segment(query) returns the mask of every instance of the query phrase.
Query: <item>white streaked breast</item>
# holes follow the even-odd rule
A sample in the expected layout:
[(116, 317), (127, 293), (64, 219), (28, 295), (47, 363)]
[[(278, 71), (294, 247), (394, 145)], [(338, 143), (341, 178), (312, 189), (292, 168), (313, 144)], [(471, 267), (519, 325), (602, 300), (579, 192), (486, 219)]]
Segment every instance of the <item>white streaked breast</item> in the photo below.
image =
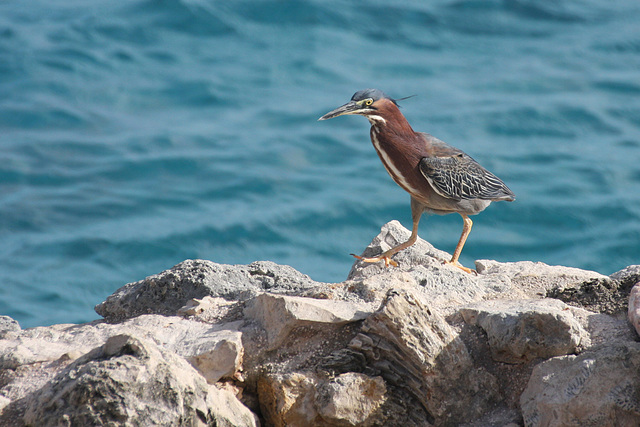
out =
[(385, 124), (386, 122), (386, 120), (380, 116), (376, 115), (367, 115), (366, 117), (372, 125), (379, 124)]
[(386, 169), (389, 174), (394, 180), (394, 181), (404, 189), (411, 194), (420, 194), (420, 192), (414, 188), (405, 180), (400, 171), (394, 164), (391, 159), (388, 155), (381, 147), (378, 138), (378, 131), (374, 128), (374, 132), (372, 132), (372, 141), (376, 150), (379, 154)]

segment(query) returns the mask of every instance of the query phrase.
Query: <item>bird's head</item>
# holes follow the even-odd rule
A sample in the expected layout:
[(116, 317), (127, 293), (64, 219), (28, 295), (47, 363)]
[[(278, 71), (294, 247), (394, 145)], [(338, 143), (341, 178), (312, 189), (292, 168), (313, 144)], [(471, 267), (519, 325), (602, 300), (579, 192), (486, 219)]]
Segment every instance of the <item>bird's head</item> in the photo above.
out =
[(391, 103), (396, 106), (396, 101), (390, 98), (381, 91), (377, 89), (366, 89), (358, 91), (354, 94), (349, 102), (329, 112), (317, 120), (325, 120), (344, 115), (356, 114), (366, 116), (370, 121), (376, 119), (376, 117), (381, 117), (381, 110), (386, 104)]

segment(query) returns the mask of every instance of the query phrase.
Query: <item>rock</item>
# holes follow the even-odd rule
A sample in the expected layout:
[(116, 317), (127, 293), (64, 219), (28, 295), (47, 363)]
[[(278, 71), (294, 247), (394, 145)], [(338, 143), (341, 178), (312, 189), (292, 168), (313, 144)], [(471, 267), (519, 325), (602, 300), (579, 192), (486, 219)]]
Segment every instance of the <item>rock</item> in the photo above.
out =
[(269, 374), (262, 377), (257, 385), (262, 411), (268, 425), (277, 426), (359, 426), (382, 425), (385, 416), (378, 412), (386, 400), (386, 388), (383, 378), (373, 377), (358, 373), (346, 373), (331, 379), (322, 378), (315, 373), (306, 371), (283, 374)]
[(339, 325), (364, 319), (370, 314), (367, 306), (350, 304), (342, 301), (322, 300), (309, 298), (267, 294), (266, 293), (258, 296), (250, 302), (245, 310), (245, 316), (249, 319), (257, 320), (266, 331), (269, 351), (281, 345), (286, 338), (297, 328), (307, 327), (318, 328), (325, 328), (334, 325)]
[(624, 286), (630, 287), (640, 282), (640, 265), (631, 265), (611, 275), (610, 278), (619, 282)]
[(207, 296), (224, 298), (230, 300), (245, 300), (267, 290), (273, 293), (293, 294), (322, 285), (303, 274), (288, 266), (278, 265), (272, 262), (261, 261), (246, 265), (223, 265), (204, 260), (186, 260), (170, 269), (137, 282), (128, 284), (118, 290), (105, 301), (95, 307), (96, 312), (110, 322), (116, 322), (143, 314), (154, 314), (173, 315), (191, 299), (201, 299)]
[(500, 275), (509, 277), (513, 287), (521, 290), (531, 297), (537, 296), (542, 297), (548, 296), (551, 291), (562, 292), (568, 289), (574, 289), (586, 282), (611, 282), (608, 277), (596, 272), (563, 266), (552, 266), (539, 262), (524, 261), (503, 263), (491, 260), (477, 260), (476, 267), (479, 275), (495, 276)]
[(627, 318), (637, 333), (640, 334), (640, 265), (632, 265), (611, 275), (611, 278), (620, 282), (621, 284), (621, 288), (630, 288), (628, 303)]
[(176, 353), (185, 357), (204, 377), (208, 382), (212, 384), (224, 378), (238, 378), (242, 369), (242, 365), (244, 353), (244, 348), (242, 342), (242, 334), (238, 330), (228, 329), (213, 331), (206, 338), (199, 343), (186, 343), (184, 350), (176, 349)]
[(185, 361), (149, 342), (126, 335), (116, 335), (108, 339), (106, 343), (73, 362), (44, 387), (28, 397), (30, 401), (24, 419), (26, 425), (172, 425), (200, 425), (255, 426), (259, 424), (255, 416), (231, 395), (210, 385)]
[[(24, 330), (10, 318), (0, 317), (0, 425), (107, 425), (257, 425), (256, 413), (270, 426), (370, 426), (399, 425), (405, 427), (462, 425), (466, 427), (505, 426), (530, 425), (638, 425), (638, 335), (626, 318), (628, 294), (640, 278), (640, 266), (631, 266), (608, 277), (589, 271), (525, 261), (509, 263), (485, 260), (476, 261), (477, 276), (442, 263), (451, 257), (420, 239), (415, 245), (393, 257), (401, 264), (396, 269), (356, 261), (346, 282), (330, 284), (316, 282), (290, 267), (264, 261), (234, 266), (189, 259), (166, 271), (121, 288), (95, 308), (105, 319), (81, 325), (55, 325)], [(385, 226), (364, 253), (371, 256), (407, 239), (410, 233), (394, 220)], [(628, 319), (638, 325), (639, 290), (632, 291)]]
[(295, 372), (282, 374), (269, 374), (262, 376), (258, 382), (257, 389), (262, 414), (265, 418), (267, 425), (276, 427), (293, 426), (313, 426), (318, 425), (318, 415), (315, 403), (316, 388), (319, 380), (316, 374), (309, 372)]
[(363, 374), (355, 373), (345, 373), (320, 385), (317, 389), (316, 405), (319, 414), (328, 424), (338, 426), (371, 426), (382, 418), (382, 414), (377, 414), (377, 410), (386, 402), (386, 387), (384, 381), (381, 377), (369, 377)]
[(525, 425), (533, 427), (540, 426), (561, 426), (565, 427), (594, 426), (625, 426), (640, 425), (640, 378), (637, 374), (640, 370), (640, 343), (628, 342), (601, 346), (587, 351), (577, 356), (565, 356), (553, 358), (541, 363), (535, 367), (528, 385), (520, 399)]
[[(419, 237), (415, 244), (392, 257), (400, 266), (394, 270), (406, 271), (413, 266), (419, 265), (429, 269), (440, 269), (444, 268), (454, 273), (462, 272), (457, 268), (444, 265), (444, 262), (451, 259), (451, 255), (436, 248)], [(365, 249), (361, 256), (367, 257), (376, 256), (383, 252), (408, 240), (411, 233), (401, 225), (399, 221), (393, 220), (383, 226), (381, 231)], [(348, 280), (360, 280), (386, 273), (390, 269), (385, 267), (383, 263), (371, 263), (356, 261), (348, 275)]]
[(640, 336), (640, 283), (634, 286), (631, 290), (629, 298), (628, 313), (628, 317), (629, 321), (635, 329)]
[(480, 326), (486, 333), (494, 360), (507, 363), (523, 363), (538, 358), (546, 358), (575, 353), (583, 340), (589, 336), (573, 315), (568, 306), (560, 301), (551, 299), (542, 300), (495, 300), (485, 301), (466, 306), (460, 310), (464, 319), (468, 324)]
[[(232, 377), (241, 370), (243, 356), (242, 335), (239, 329), (241, 322), (212, 325), (176, 317), (168, 317), (156, 315), (144, 315), (116, 325), (97, 322), (81, 325), (57, 325), (24, 330), (13, 339), (0, 340), (0, 369), (16, 369), (21, 366), (53, 362), (63, 358), (72, 360), (96, 347), (101, 345), (112, 336), (125, 334), (153, 342), (166, 350), (188, 359), (211, 383), (223, 377)], [(8, 397), (19, 397), (23, 387), (33, 388), (35, 376), (17, 379), (11, 385), (16, 394)], [(64, 368), (64, 363), (50, 367), (54, 375), (57, 370)], [(49, 377), (45, 376), (41, 379), (46, 382)]]
[(22, 329), (17, 321), (8, 316), (0, 316), (0, 339), (10, 336), (14, 332), (18, 332)]
[(553, 289), (548, 292), (547, 297), (556, 298), (574, 306), (583, 307), (591, 311), (615, 315), (626, 312), (628, 308), (628, 306), (625, 296), (629, 294), (629, 289), (622, 288), (619, 282), (606, 278), (608, 279), (594, 279), (590, 281), (586, 281), (575, 287), (568, 287), (564, 289)]
[(4, 409), (4, 408), (8, 406), (11, 402), (12, 401), (8, 398), (0, 395), (0, 414)]
[[(393, 256), (400, 266), (396, 268), (385, 268), (382, 263), (365, 263), (361, 261), (355, 262), (347, 278), (352, 288), (359, 288), (361, 293), (371, 298), (383, 294), (391, 288), (387, 283), (414, 282), (423, 288), (433, 303), (442, 308), (445, 315), (451, 314), (453, 307), (486, 299), (503, 298), (506, 293), (509, 299), (525, 299), (551, 297), (561, 299), (567, 303), (585, 307), (594, 311), (611, 313), (621, 308), (613, 302), (620, 300), (616, 281), (596, 272), (561, 266), (550, 266), (544, 263), (527, 261), (504, 263), (488, 260), (476, 260), (477, 275), (470, 275), (443, 263), (450, 255), (435, 248), (427, 242), (419, 238), (415, 245)], [(365, 256), (376, 255), (393, 246), (408, 239), (410, 232), (397, 221), (391, 221), (383, 226), (381, 232), (364, 251)]]
[(240, 320), (242, 317), (242, 311), (244, 307), (244, 303), (237, 301), (228, 301), (220, 297), (205, 296), (203, 299), (192, 299), (184, 306), (177, 311), (177, 315), (194, 318), (207, 323), (225, 323)]
[(475, 368), (465, 345), (434, 307), (430, 306), (417, 291), (392, 291), (381, 308), (365, 320), (362, 331), (349, 345), (352, 350), (362, 353), (370, 366), (389, 383), (409, 391), (421, 404), (423, 408), (410, 408), (414, 411), (424, 412), (424, 424), (449, 425), (480, 417), (498, 398), (495, 380), (487, 371)]

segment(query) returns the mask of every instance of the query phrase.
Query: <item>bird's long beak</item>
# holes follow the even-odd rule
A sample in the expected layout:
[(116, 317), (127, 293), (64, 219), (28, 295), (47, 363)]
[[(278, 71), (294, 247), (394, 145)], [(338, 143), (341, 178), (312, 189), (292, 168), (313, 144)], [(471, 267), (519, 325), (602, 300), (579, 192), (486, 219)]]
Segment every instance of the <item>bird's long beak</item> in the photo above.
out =
[(329, 112), (318, 119), (319, 121), (334, 118), (342, 115), (353, 114), (358, 114), (362, 109), (361, 105), (354, 101), (351, 101)]

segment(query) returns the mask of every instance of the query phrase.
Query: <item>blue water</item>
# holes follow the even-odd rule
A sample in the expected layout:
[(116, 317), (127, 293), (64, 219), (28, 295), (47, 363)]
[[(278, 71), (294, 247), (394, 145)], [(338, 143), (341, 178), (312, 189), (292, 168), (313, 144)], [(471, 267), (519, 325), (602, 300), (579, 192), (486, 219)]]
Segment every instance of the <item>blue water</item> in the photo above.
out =
[[(409, 196), (389, 179), (368, 138), (368, 122), (360, 116), (317, 122), (319, 116), (347, 101), (356, 90), (374, 86), (395, 97), (418, 95), (402, 102), (403, 111), (416, 130), (428, 132), (466, 151), (505, 181), (518, 197), (515, 203), (495, 203), (478, 217), (461, 259), (466, 266), (483, 257), (505, 261), (532, 260), (596, 270), (608, 275), (640, 259), (640, 2), (513, 0), (407, 1), (258, 1), (174, 0), (156, 1), (4, 0), (0, 5), (0, 313), (14, 317), (25, 327), (96, 319), (93, 307), (124, 284), (164, 270), (189, 257), (239, 265), (263, 258), (292, 266), (319, 281), (344, 281), (353, 259), (347, 254), (362, 251), (384, 223), (396, 218), (410, 227)], [(453, 251), (461, 230), (460, 216), (424, 217), (419, 234), (442, 250)]]

